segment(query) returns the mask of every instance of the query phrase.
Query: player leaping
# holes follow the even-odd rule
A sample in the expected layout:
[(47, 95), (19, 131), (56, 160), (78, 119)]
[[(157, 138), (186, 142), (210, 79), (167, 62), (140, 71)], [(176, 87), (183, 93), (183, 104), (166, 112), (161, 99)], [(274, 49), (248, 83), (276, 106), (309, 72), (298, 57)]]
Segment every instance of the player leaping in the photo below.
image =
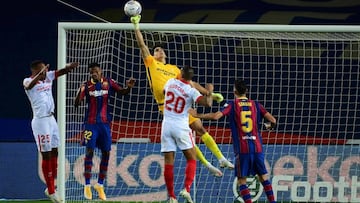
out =
[[(164, 51), (164, 48), (160, 45), (155, 46), (153, 50), (153, 54), (152, 56), (148, 47), (145, 43), (141, 32), (139, 28), (139, 23), (142, 16), (138, 15), (137, 16), (131, 17), (131, 21), (134, 25), (137, 42), (140, 49), (141, 53), (146, 69), (147, 76), (151, 90), (156, 101), (157, 102), (160, 113), (163, 114), (164, 102), (164, 96), (163, 92), (164, 86), (167, 81), (172, 78), (181, 78), (181, 72), (179, 68), (175, 65), (169, 64), (166, 63), (166, 55)], [(217, 158), (220, 163), (220, 167), (224, 167), (226, 168), (233, 169), (234, 165), (229, 161), (225, 158), (212, 137), (205, 129), (199, 119), (189, 116), (189, 124), (192, 130), (195, 130), (197, 134), (201, 135), (201, 139), (205, 144)], [(195, 146), (196, 151), (196, 155), (200, 162), (208, 168), (212, 174), (219, 177), (222, 176), (222, 172), (218, 168), (214, 167), (211, 163), (207, 161), (203, 154), (197, 146)], [(201, 93), (206, 95), (210, 94), (208, 90), (203, 87), (199, 84), (191, 80), (191, 85), (197, 89)], [(221, 94), (214, 94), (214, 100), (220, 101), (222, 98)]]

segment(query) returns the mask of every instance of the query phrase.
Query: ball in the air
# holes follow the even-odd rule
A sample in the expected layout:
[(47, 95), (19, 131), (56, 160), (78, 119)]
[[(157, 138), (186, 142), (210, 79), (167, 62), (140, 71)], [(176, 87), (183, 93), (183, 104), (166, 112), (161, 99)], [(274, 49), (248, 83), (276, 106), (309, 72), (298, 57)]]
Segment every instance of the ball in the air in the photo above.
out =
[(124, 6), (124, 11), (126, 15), (130, 17), (135, 16), (141, 14), (142, 8), (141, 4), (137, 1), (135, 0), (131, 0), (127, 2)]

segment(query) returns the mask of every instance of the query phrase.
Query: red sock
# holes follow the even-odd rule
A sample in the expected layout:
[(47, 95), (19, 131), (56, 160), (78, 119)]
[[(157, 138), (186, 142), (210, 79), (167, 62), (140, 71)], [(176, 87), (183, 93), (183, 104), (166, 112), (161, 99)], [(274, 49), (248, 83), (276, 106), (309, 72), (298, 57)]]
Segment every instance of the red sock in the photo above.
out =
[(185, 171), (185, 182), (184, 184), (187, 191), (190, 192), (190, 190), (191, 184), (192, 184), (195, 177), (196, 167), (196, 160), (188, 160), (187, 163)]
[(53, 174), (52, 169), (51, 161), (49, 160), (42, 160), (42, 169), (43, 173), (46, 183), (49, 195), (55, 193), (54, 178)]
[(58, 157), (53, 157), (49, 160), (51, 161), (51, 166), (53, 174), (53, 176), (56, 180), (57, 176), (58, 161)]
[(173, 181), (174, 183), (174, 177), (173, 170), (174, 166), (169, 164), (165, 164), (164, 175), (164, 177), (168, 193), (169, 197), (177, 198), (176, 197), (174, 191), (174, 186)]

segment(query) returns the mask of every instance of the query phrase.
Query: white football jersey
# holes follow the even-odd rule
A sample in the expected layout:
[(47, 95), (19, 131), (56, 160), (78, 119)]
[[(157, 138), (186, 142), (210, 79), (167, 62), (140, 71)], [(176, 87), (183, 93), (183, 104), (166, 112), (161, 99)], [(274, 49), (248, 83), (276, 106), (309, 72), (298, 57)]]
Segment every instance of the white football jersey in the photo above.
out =
[[(53, 114), (55, 109), (53, 96), (52, 93), (52, 83), (55, 78), (55, 71), (48, 71), (46, 75), (46, 79), (43, 81), (38, 81), (36, 85), (31, 89), (25, 91), (30, 101), (33, 113), (33, 117), (36, 118), (40, 118), (49, 116)], [(29, 84), (32, 80), (31, 76), (30, 78), (25, 78), (23, 82), (24, 87)]]
[(174, 124), (179, 124), (183, 125), (184, 124), (188, 125), (189, 115), (188, 111), (191, 107), (193, 103), (198, 101), (202, 96), (199, 91), (194, 88), (187, 82), (182, 80), (174, 79), (170, 79), (165, 85), (164, 90), (165, 94), (164, 115), (164, 122), (172, 122), (173, 120)]

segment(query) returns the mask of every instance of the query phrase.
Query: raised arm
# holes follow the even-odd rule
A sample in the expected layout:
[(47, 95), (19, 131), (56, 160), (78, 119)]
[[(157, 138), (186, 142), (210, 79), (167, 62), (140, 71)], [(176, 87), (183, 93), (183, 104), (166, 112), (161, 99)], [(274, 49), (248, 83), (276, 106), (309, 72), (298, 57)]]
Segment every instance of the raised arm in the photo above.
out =
[(78, 90), (76, 96), (74, 100), (74, 105), (76, 109), (80, 104), (83, 99), (84, 99), (85, 95), (85, 84), (83, 84)]
[(213, 100), (212, 93), (214, 88), (212, 84), (206, 84), (206, 88), (203, 89), (205, 89), (207, 94), (203, 96), (200, 100), (197, 101), (197, 103), (203, 106), (208, 107), (212, 106)]
[(209, 92), (209, 90), (205, 88), (201, 85), (198, 83), (194, 81), (190, 81), (191, 86), (198, 90), (201, 94), (205, 95), (209, 95), (213, 92)]
[(131, 87), (132, 89), (135, 84), (135, 79), (133, 78), (129, 78), (131, 79), (127, 80), (127, 88), (121, 89), (120, 88), (117, 92), (123, 95), (125, 95), (129, 93), (130, 93)]
[(29, 90), (33, 88), (42, 77), (46, 77), (44, 75), (49, 67), (49, 64), (46, 65), (46, 66), (41, 69), (33, 79), (29, 82), (24, 84), (24, 86), (25, 90)]
[(267, 129), (271, 129), (275, 127), (276, 126), (276, 122), (277, 122), (275, 118), (271, 113), (267, 112), (264, 116), (264, 117), (268, 122), (264, 124), (266, 128)]
[(209, 92), (208, 90), (198, 83), (194, 81), (190, 81), (190, 84), (202, 94), (204, 95), (208, 95), (211, 94), (214, 101), (218, 102), (219, 104), (224, 99), (221, 93), (219, 93)]
[(56, 74), (58, 77), (66, 74), (70, 72), (74, 69), (78, 67), (79, 65), (79, 63), (77, 62), (72, 62), (68, 64), (63, 68), (61, 69), (56, 71)]
[(135, 35), (137, 42), (139, 48), (140, 48), (143, 59), (150, 55), (150, 51), (147, 45), (145, 44), (142, 33), (141, 32), (139, 27), (139, 23), (141, 18), (141, 15), (139, 15), (131, 17), (131, 21), (134, 25), (134, 29)]
[(204, 119), (207, 120), (219, 120), (222, 116), (223, 118), (223, 113), (219, 111), (215, 112), (216, 113), (211, 113), (201, 114), (197, 113), (197, 111), (191, 108), (190, 110), (189, 108), (189, 112), (193, 117), (198, 118)]

